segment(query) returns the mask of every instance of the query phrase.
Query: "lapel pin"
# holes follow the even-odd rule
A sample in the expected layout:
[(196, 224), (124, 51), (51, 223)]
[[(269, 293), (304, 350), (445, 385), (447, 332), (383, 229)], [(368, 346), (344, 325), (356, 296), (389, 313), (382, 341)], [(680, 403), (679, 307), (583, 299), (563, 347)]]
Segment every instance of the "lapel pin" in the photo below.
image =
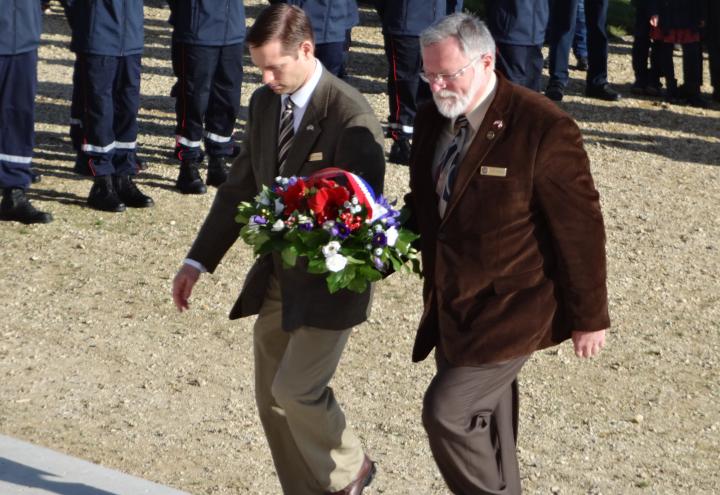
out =
[(306, 130), (309, 131), (313, 131), (314, 129), (314, 125), (310, 124), (306, 126)]
[(501, 120), (497, 120), (493, 122), (493, 126), (497, 128), (498, 129), (502, 129), (504, 125), (503, 121)]

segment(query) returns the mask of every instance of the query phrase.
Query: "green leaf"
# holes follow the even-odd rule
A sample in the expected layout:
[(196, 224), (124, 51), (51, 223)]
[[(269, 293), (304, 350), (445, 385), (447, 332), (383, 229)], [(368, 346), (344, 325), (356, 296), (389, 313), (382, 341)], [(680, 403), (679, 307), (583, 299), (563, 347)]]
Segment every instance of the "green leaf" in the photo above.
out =
[(284, 264), (290, 267), (294, 267), (297, 261), (298, 251), (294, 245), (290, 245), (281, 250), (281, 257)]
[(315, 274), (320, 274), (328, 272), (324, 259), (317, 259), (309, 261), (308, 266), (308, 273)]

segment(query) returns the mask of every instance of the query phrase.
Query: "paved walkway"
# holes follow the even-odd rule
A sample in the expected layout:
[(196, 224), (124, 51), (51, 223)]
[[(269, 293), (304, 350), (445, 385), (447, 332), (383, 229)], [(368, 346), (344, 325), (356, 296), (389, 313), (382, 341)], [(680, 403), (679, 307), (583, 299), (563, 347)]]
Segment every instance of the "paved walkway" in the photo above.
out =
[(190, 495), (190, 494), (138, 478), (54, 451), (12, 438), (0, 434), (0, 495)]

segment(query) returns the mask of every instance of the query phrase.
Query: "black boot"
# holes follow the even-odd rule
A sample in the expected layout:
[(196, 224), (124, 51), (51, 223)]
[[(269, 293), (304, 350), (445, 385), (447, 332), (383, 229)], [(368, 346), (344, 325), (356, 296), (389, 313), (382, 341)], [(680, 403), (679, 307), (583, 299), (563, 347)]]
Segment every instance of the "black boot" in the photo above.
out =
[(180, 170), (176, 183), (176, 187), (184, 194), (204, 194), (207, 190), (200, 177), (198, 168), (199, 166), (199, 161), (181, 161)]
[(116, 192), (121, 201), (128, 207), (141, 208), (150, 207), (154, 205), (154, 202), (152, 198), (142, 193), (129, 175), (121, 175), (119, 176), (113, 176), (113, 181)]
[(225, 162), (225, 157), (221, 156), (216, 157), (209, 157), (208, 170), (206, 181), (206, 185), (218, 187), (227, 180), (228, 174), (228, 168)]
[(31, 180), (32, 184), (41, 182), (42, 178), (42, 175), (35, 169), (34, 168), (30, 168)]
[(53, 219), (52, 214), (36, 210), (27, 198), (22, 188), (7, 188), (3, 190), (3, 197), (0, 203), (0, 220), (17, 221), (25, 224), (44, 223), (50, 223)]
[(407, 165), (409, 162), (411, 145), (409, 139), (400, 137), (399, 139), (393, 141), (388, 158), (390, 162), (403, 165)]
[(114, 187), (113, 183), (112, 176), (96, 176), (88, 197), (87, 203), (91, 208), (103, 211), (114, 212), (122, 212), (126, 210), (126, 206), (120, 199)]

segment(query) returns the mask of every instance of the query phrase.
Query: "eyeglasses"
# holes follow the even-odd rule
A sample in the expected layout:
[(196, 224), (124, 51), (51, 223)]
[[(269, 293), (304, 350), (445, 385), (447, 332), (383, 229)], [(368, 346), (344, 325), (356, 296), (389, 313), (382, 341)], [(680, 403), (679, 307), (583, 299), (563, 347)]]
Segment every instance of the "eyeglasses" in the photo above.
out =
[(455, 72), (451, 74), (433, 73), (428, 73), (422, 70), (419, 72), (419, 76), (424, 82), (429, 83), (436, 83), (441, 84), (455, 81), (464, 75), (464, 73), (481, 57), (478, 57), (473, 59), (466, 65)]

